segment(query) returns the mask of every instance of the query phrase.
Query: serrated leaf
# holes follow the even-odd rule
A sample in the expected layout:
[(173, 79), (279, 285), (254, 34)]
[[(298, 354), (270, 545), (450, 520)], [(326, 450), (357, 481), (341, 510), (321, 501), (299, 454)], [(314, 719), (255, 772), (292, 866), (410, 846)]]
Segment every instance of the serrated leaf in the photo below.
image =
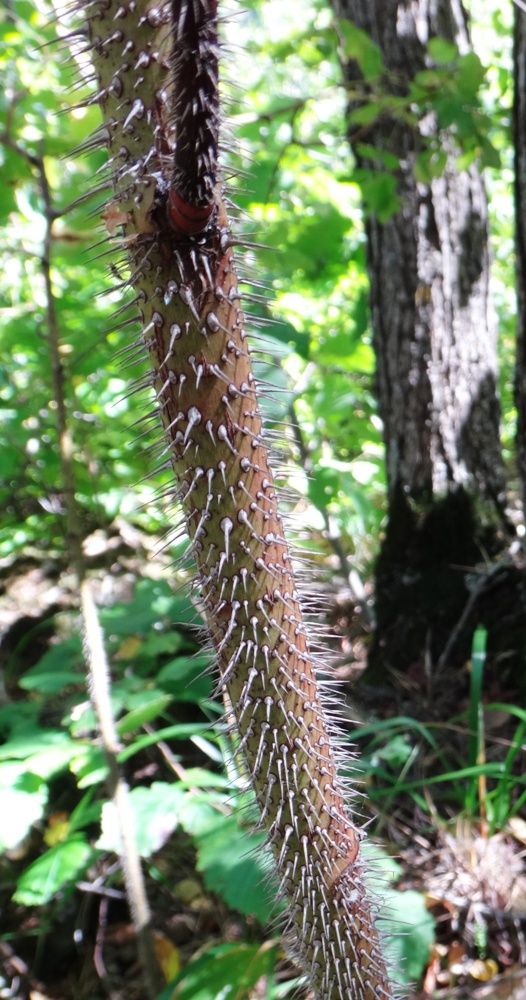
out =
[(220, 895), (228, 905), (247, 915), (254, 916), (264, 924), (276, 913), (276, 901), (275, 890), (269, 876), (269, 866), (264, 851), (265, 835), (254, 833), (240, 827), (237, 816), (226, 817), (216, 813), (214, 825), (196, 839), (198, 856), (197, 870), (203, 873), (206, 886)]

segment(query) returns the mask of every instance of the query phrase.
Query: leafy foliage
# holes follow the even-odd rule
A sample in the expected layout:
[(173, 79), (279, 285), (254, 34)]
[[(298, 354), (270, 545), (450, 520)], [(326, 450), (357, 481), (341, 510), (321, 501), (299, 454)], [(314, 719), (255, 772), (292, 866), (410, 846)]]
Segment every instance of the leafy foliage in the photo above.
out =
[[(221, 732), (208, 656), (195, 639), (199, 622), (193, 603), (167, 582), (169, 575), (186, 587), (189, 572), (168, 569), (182, 547), (176, 533), (162, 536), (173, 515), (162, 471), (151, 482), (142, 479), (151, 462), (144, 396), (128, 395), (128, 380), (142, 370), (125, 371), (117, 353), (133, 340), (133, 329), (110, 317), (122, 302), (97, 245), (96, 211), (83, 201), (105, 159), (89, 148), (75, 159), (68, 155), (98, 123), (96, 108), (82, 105), (66, 116), (57, 106), (71, 83), (71, 65), (43, 49), (55, 34), (47, 5), (23, 0), (0, 11), (0, 60), (5, 84), (0, 95), (0, 222), (5, 234), (1, 262), (0, 422), (2, 437), (0, 571), (8, 583), (23, 558), (48, 571), (52, 600), (34, 602), (35, 624), (15, 635), (7, 659), (0, 712), (0, 847), (12, 892), (9, 914), (32, 907), (35, 920), (68, 921), (81, 883), (102, 876), (110, 890), (120, 885), (110, 866), (119, 844), (104, 784), (107, 771), (84, 681), (82, 648), (74, 615), (61, 483), (42, 270), (45, 207), (31, 158), (43, 156), (55, 209), (52, 279), (67, 377), (68, 414), (74, 445), (76, 490), (92, 572), (103, 580), (101, 617), (111, 662), (114, 706), (122, 748), (119, 758), (131, 783), (136, 835), (153, 886), (170, 895), (175, 876), (169, 853), (174, 843), (202, 893), (210, 893), (220, 911), (240, 914), (242, 940), (221, 942), (186, 957), (181, 971), (162, 996), (201, 1000), (244, 996), (265, 975), (269, 1000), (291, 994), (298, 982), (290, 968), (284, 984), (274, 971), (283, 958), (277, 941), (264, 928), (280, 908), (267, 876), (261, 835), (253, 831), (251, 805)], [(276, 360), (279, 393), (267, 401), (269, 424), (293, 415), (302, 434), (287, 433), (286, 450), (300, 462), (291, 478), (306, 500), (291, 505), (319, 546), (318, 571), (326, 579), (343, 570), (325, 534), (328, 530), (367, 578), (386, 511), (381, 429), (376, 411), (362, 207), (386, 220), (397, 207), (396, 159), (364, 142), (360, 151), (369, 166), (358, 170), (349, 154), (336, 38), (328, 8), (319, 0), (283, 5), (281, 0), (251, 1), (244, 17), (231, 22), (242, 96), (225, 82), (241, 147), (234, 160), (251, 175), (233, 181), (242, 230), (261, 229), (271, 252), (257, 252), (257, 277), (274, 291), (272, 302), (255, 305), (254, 327), (261, 325), (264, 376)], [(370, 124), (386, 111), (412, 122), (431, 109), (456, 138), (459, 166), (483, 162), (492, 195), (495, 254), (494, 294), (501, 331), (501, 368), (507, 441), (514, 431), (510, 384), (513, 338), (512, 211), (509, 194), (509, 23), (493, 2), (482, 16), (480, 56), (459, 53), (442, 38), (429, 42), (430, 67), (416, 77), (407, 96), (395, 103), (383, 85), (384, 68), (379, 50), (356, 29), (345, 28), (344, 51), (358, 61), (371, 92), (367, 103), (352, 113), (356, 124)], [(361, 766), (369, 795), (379, 812), (403, 799), (432, 827), (435, 788), (443, 810), (481, 819), (480, 778), (486, 778), (484, 808), (492, 832), (520, 815), (526, 796), (518, 765), (526, 727), (526, 713), (503, 699), (486, 704), (485, 710), (504, 713), (514, 726), (505, 760), (481, 760), (480, 711), (484, 688), (472, 690), (471, 714), (444, 723), (471, 731), (461, 750), (440, 738), (440, 723), (425, 725), (408, 716), (373, 721), (350, 735), (365, 748)], [(400, 870), (391, 868), (391, 884), (383, 892), (397, 966), (407, 982), (422, 974), (433, 940), (432, 920), (419, 893), (395, 889)], [(439, 145), (432, 143), (418, 155), (417, 176), (423, 183), (440, 176), (446, 161)], [(152, 568), (144, 554), (167, 545), (167, 555)], [(43, 623), (51, 626), (51, 640), (38, 640)]]

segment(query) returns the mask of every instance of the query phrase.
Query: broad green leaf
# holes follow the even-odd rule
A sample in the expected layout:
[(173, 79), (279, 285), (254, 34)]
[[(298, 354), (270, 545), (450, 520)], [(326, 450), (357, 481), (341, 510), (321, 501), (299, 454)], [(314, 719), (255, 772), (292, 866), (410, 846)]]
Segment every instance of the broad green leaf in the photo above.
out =
[[(146, 858), (160, 849), (178, 825), (180, 809), (184, 794), (178, 785), (155, 781), (151, 786), (133, 788), (129, 794), (134, 826), (133, 833), (141, 856)], [(96, 845), (98, 849), (120, 854), (121, 844), (117, 814), (113, 801), (104, 803), (102, 814), (102, 833)]]
[(224, 944), (216, 946), (190, 962), (159, 996), (157, 1000), (237, 1000), (242, 996), (247, 996), (252, 987), (271, 972), (276, 960), (276, 946), (271, 942), (267, 942), (262, 945), (238, 944)]
[(163, 580), (142, 579), (137, 583), (132, 601), (127, 603), (121, 603), (110, 608), (101, 610), (101, 622), (108, 637), (122, 638), (123, 636), (149, 634), (152, 628), (166, 626), (196, 624), (198, 620), (197, 612), (189, 599), (173, 592), (168, 583)]
[(203, 873), (205, 883), (209, 889), (219, 894), (231, 906), (240, 912), (256, 917), (264, 924), (280, 909), (271, 874), (270, 858), (263, 849), (266, 836), (254, 832), (241, 825), (242, 821), (238, 814), (224, 815), (222, 799), (217, 798), (215, 807), (211, 795), (189, 793), (185, 797), (180, 814), (180, 822), (183, 829), (193, 837), (197, 847), (198, 857), (197, 869)]
[(69, 765), (72, 756), (78, 749), (78, 744), (72, 740), (67, 733), (59, 730), (41, 730), (28, 728), (25, 732), (15, 735), (0, 747), (0, 760), (24, 760), (27, 770), (44, 778), (48, 778)]
[(71, 759), (70, 764), (70, 770), (75, 775), (78, 787), (80, 789), (88, 788), (94, 785), (99, 785), (106, 780), (108, 773), (108, 766), (102, 749), (98, 746), (90, 744), (80, 744)]
[(225, 775), (212, 772), (204, 768), (193, 767), (185, 770), (185, 776), (178, 783), (181, 788), (221, 788), (225, 789), (230, 787), (230, 781)]
[(367, 211), (377, 216), (380, 222), (386, 222), (391, 216), (397, 212), (400, 206), (400, 201), (397, 192), (397, 178), (392, 174), (380, 171), (372, 172), (361, 170), (356, 172), (359, 181)]
[(379, 923), (384, 933), (387, 944), (387, 953), (396, 971), (396, 977), (404, 983), (408, 984), (419, 979), (429, 960), (430, 951), (435, 939), (434, 921), (432, 916), (426, 909), (424, 897), (419, 893), (412, 890), (401, 892), (388, 889), (382, 901), (382, 909)]
[(1, 810), (0, 833), (0, 852), (14, 849), (24, 838), (35, 823), (42, 819), (48, 798), (48, 788), (39, 776), (29, 773), (25, 763), (8, 763), (0, 765), (0, 796)]
[(371, 100), (353, 109), (349, 116), (349, 120), (354, 124), (361, 125), (370, 125), (384, 112), (384, 106), (383, 102), (373, 101)]
[(369, 34), (347, 20), (341, 19), (339, 23), (339, 29), (343, 38), (343, 45), (346, 58), (354, 60), (359, 66), (366, 80), (371, 80), (381, 76), (385, 69), (382, 54), (380, 48), (371, 38)]
[(468, 52), (459, 57), (458, 64), (457, 85), (459, 96), (465, 100), (472, 101), (475, 99), (479, 89), (484, 80), (485, 71), (479, 56), (474, 52)]
[(62, 888), (78, 878), (84, 873), (94, 857), (94, 850), (82, 836), (74, 835), (41, 855), (33, 864), (26, 868), (18, 880), (16, 890), (13, 897), (14, 901), (27, 906), (42, 906), (51, 900)]
[(448, 39), (441, 37), (434, 37), (429, 40), (427, 48), (432, 59), (437, 63), (450, 63), (454, 61), (458, 55), (458, 49), (456, 45)]
[[(265, 855), (263, 848), (266, 839), (264, 834), (257, 834), (240, 827), (238, 818), (217, 813), (214, 824), (203, 834), (196, 838), (198, 856), (197, 870), (203, 872), (205, 883), (209, 889), (221, 895), (227, 904), (242, 913), (256, 917), (265, 924), (276, 912), (277, 906), (276, 891), (269, 874), (269, 860)], [(181, 822), (184, 826), (184, 815)]]
[(358, 143), (356, 147), (358, 153), (363, 157), (378, 163), (387, 168), (393, 170), (399, 169), (400, 161), (398, 157), (391, 152), (370, 144), (364, 143)]
[(447, 163), (447, 153), (443, 150), (426, 149), (419, 153), (415, 160), (415, 175), (417, 180), (422, 183), (429, 183), (443, 174)]
[(180, 656), (170, 661), (164, 665), (157, 676), (157, 682), (161, 688), (169, 692), (176, 701), (183, 701), (198, 702), (210, 697), (213, 686), (210, 656), (201, 654), (195, 657), (186, 657)]
[(46, 695), (52, 695), (63, 691), (66, 686), (84, 684), (84, 674), (81, 642), (79, 637), (72, 637), (52, 646), (43, 656), (36, 665), (29, 669), (20, 680), (20, 686), (27, 690), (34, 690)]

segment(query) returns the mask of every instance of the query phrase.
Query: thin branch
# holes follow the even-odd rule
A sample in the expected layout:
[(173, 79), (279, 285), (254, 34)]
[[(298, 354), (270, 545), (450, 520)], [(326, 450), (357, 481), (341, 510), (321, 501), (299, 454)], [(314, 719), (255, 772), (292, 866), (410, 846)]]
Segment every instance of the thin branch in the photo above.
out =
[(45, 287), (48, 340), (54, 399), (56, 403), (56, 418), (66, 526), (66, 542), (77, 579), (84, 634), (84, 652), (89, 674), (90, 692), (96, 713), (109, 772), (109, 793), (116, 811), (121, 843), (120, 857), (127, 897), (136, 934), (146, 993), (149, 1000), (155, 999), (165, 983), (156, 958), (151, 928), (151, 917), (137, 842), (134, 832), (134, 822), (128, 787), (121, 773), (117, 755), (120, 748), (111, 702), (111, 682), (103, 635), (90, 581), (87, 577), (83, 549), (83, 536), (80, 510), (75, 496), (74, 446), (68, 419), (66, 376), (60, 352), (60, 328), (51, 274), (51, 261), (53, 238), (53, 224), (59, 214), (54, 208), (43, 154), (35, 154), (25, 149), (4, 132), (0, 141), (25, 159), (37, 173), (46, 222), (41, 267)]

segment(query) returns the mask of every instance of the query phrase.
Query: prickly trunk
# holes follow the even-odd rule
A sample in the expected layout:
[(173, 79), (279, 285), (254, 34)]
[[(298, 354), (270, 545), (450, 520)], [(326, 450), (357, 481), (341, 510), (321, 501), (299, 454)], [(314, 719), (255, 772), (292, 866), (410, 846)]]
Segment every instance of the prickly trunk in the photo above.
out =
[(96, 0), (84, 7), (104, 122), (95, 140), (108, 145), (112, 194), (104, 212), (107, 230), (125, 252), (142, 324), (140, 342), (148, 351), (154, 389), (195, 559), (205, 617), (216, 652), (225, 699), (235, 723), (235, 741), (251, 781), (278, 870), (281, 889), (289, 904), (289, 937), (317, 997), (335, 1000), (346, 997), (368, 1000), (392, 996), (370, 898), (364, 886), (359, 833), (348, 816), (326, 718), (321, 703), (265, 442), (237, 282), (233, 248), (217, 167), (218, 123), (217, 76), (217, 13), (215, 0), (176, 0), (162, 4), (132, 0)]

